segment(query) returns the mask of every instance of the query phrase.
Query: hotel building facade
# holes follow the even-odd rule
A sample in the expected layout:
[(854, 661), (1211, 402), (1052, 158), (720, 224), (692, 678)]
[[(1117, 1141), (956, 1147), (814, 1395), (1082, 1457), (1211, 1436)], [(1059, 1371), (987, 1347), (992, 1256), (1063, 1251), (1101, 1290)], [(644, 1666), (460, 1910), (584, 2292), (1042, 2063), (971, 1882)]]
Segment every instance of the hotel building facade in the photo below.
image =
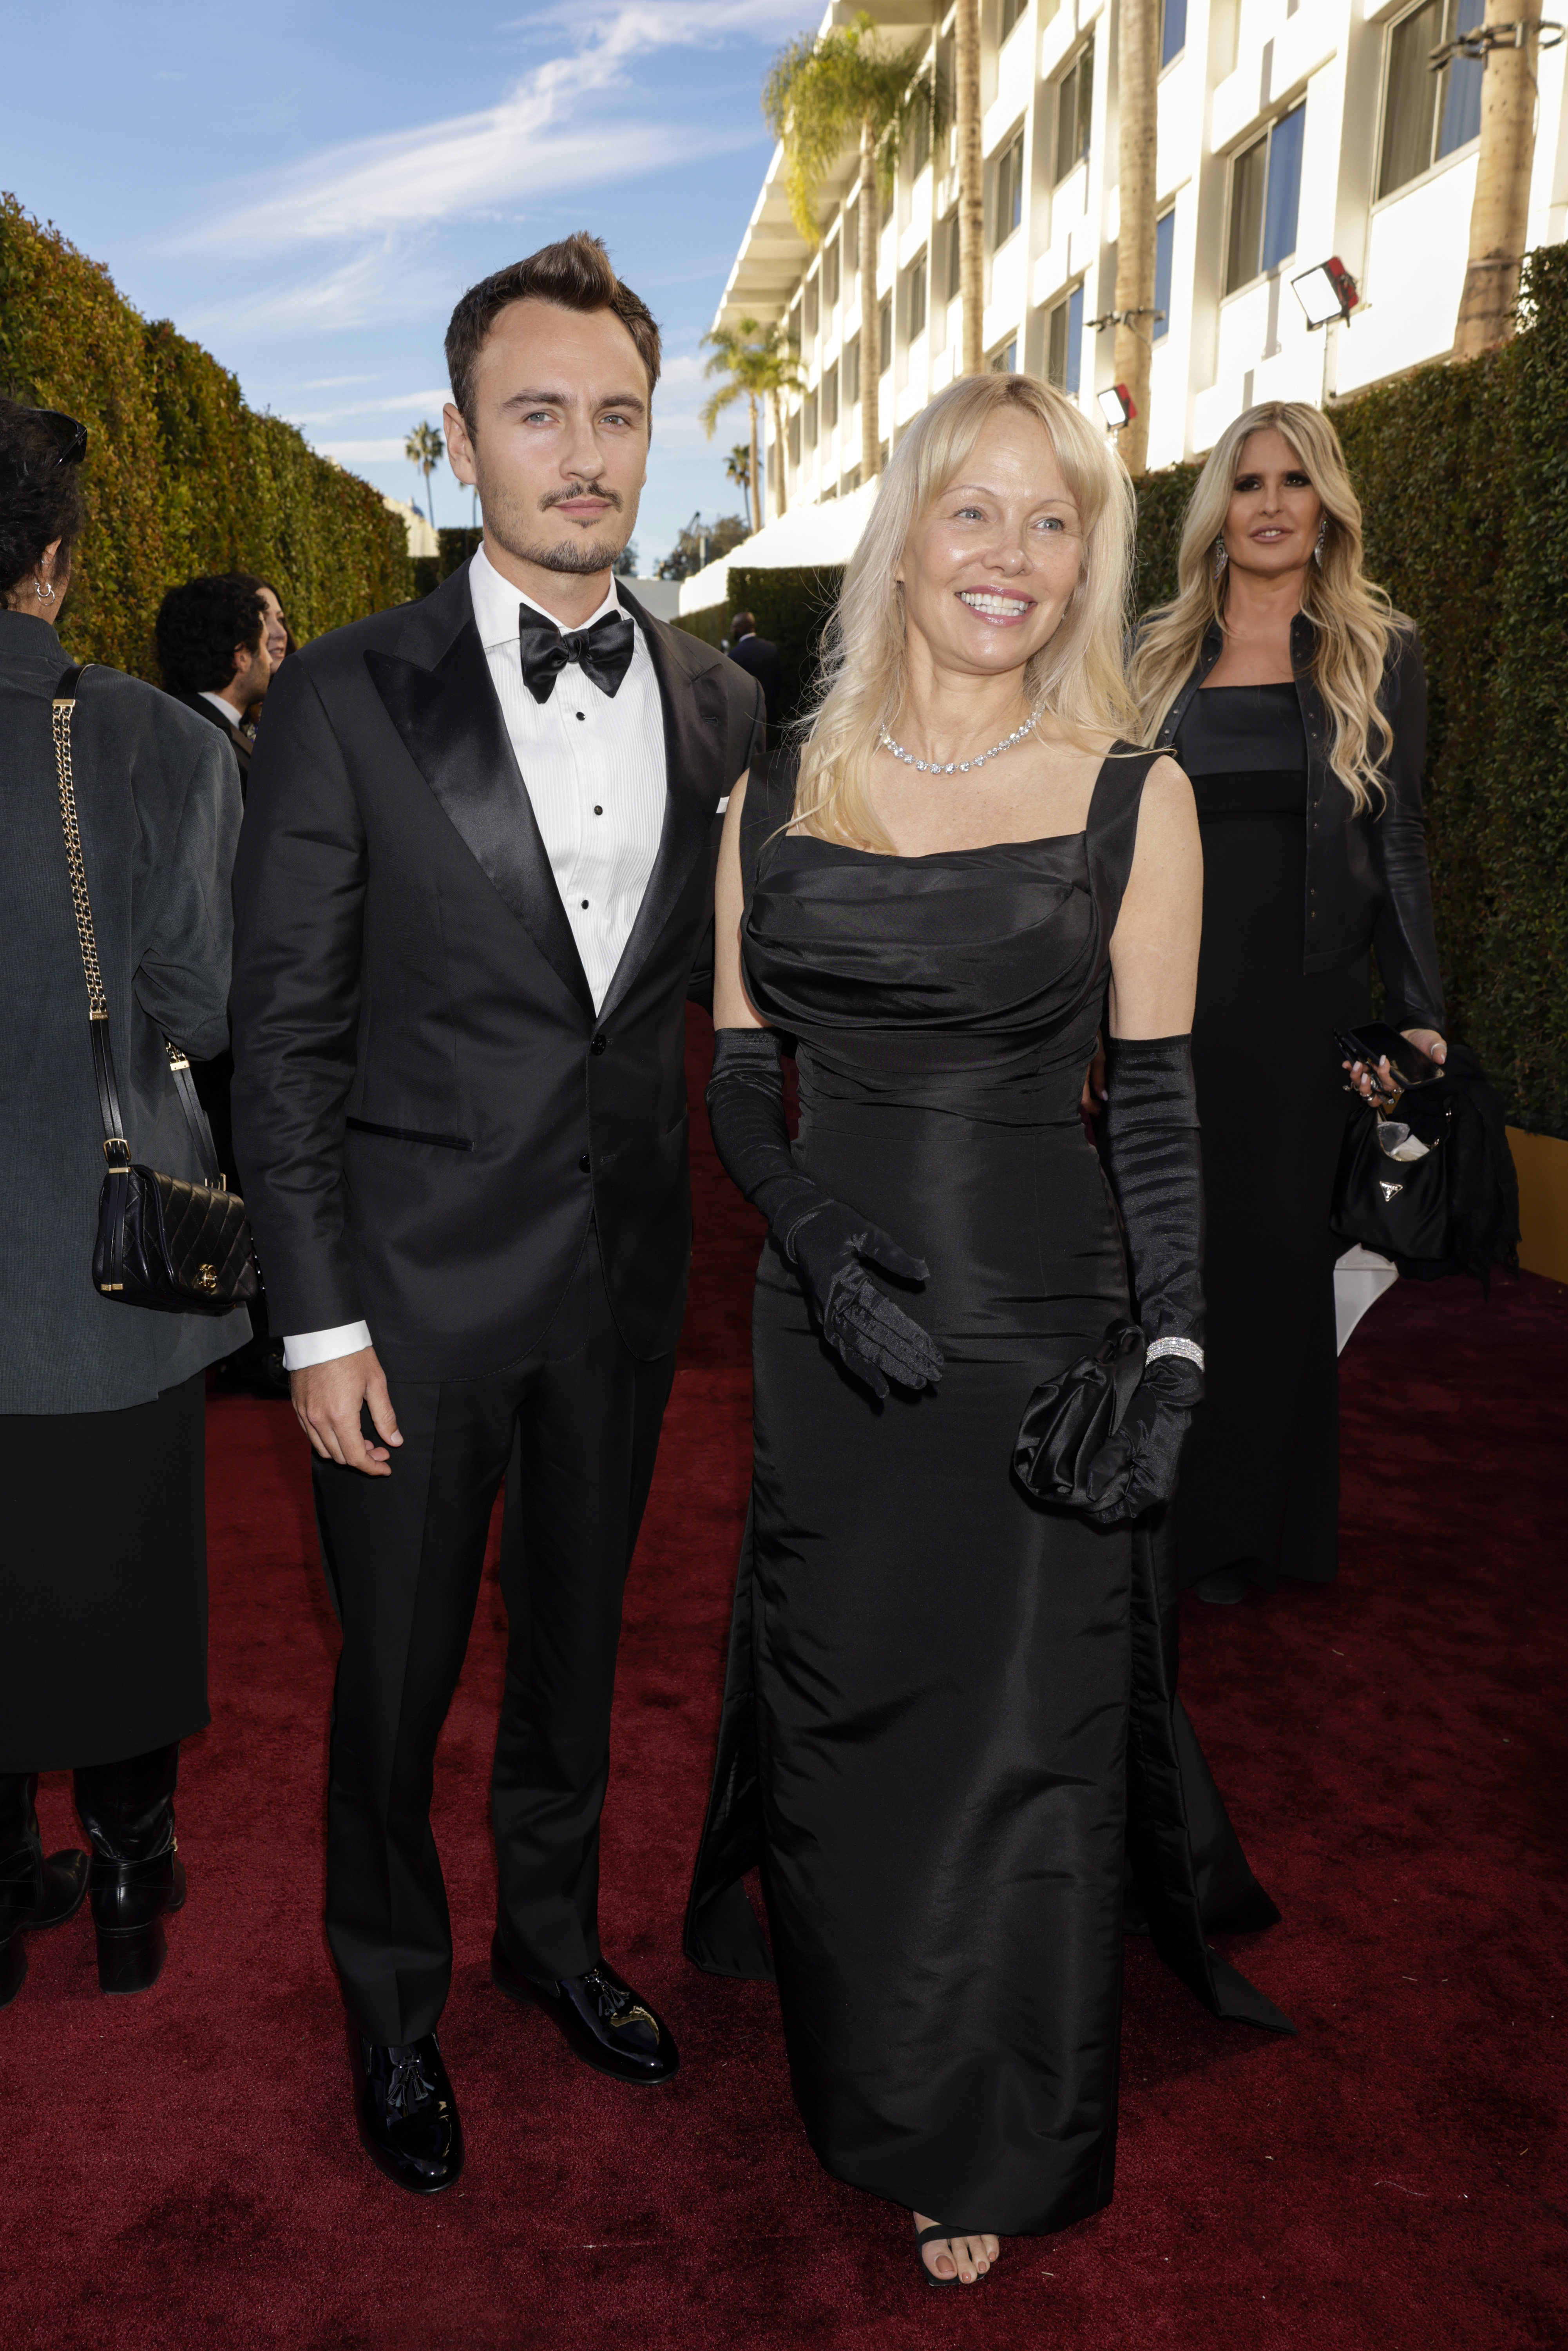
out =
[[(1478, 0), (1164, 0), (1158, 106), (1157, 277), (1148, 462), (1152, 468), (1203, 454), (1239, 411), (1263, 399), (1325, 402), (1441, 355), (1451, 347), (1465, 271), (1477, 157), (1483, 68), (1462, 59), (1432, 71), (1430, 51), (1481, 20)], [(990, 364), (1050, 377), (1098, 419), (1096, 394), (1113, 384), (1113, 329), (1095, 324), (1114, 308), (1118, 222), (1117, 0), (982, 0), (982, 98), (985, 168), (985, 352)], [(865, 291), (859, 282), (854, 155), (823, 188), (821, 243), (810, 247), (792, 222), (776, 150), (715, 321), (786, 320), (807, 388), (787, 403), (782, 450), (767, 424), (767, 516), (778, 516), (780, 467), (790, 510), (841, 499), (860, 487), (859, 333)], [(884, 451), (961, 366), (955, 137), (947, 131), (903, 159), (881, 233), (876, 295), (882, 309), (881, 434)], [(1528, 244), (1561, 240), (1568, 231), (1567, 45), (1542, 49)], [(885, 0), (869, 9), (893, 39), (921, 46), (953, 88), (954, 16), (943, 0)], [(1360, 299), (1350, 319), (1311, 329), (1291, 280), (1333, 256), (1358, 282)], [(835, 5), (823, 24), (848, 23), (855, 8)], [(692, 581), (682, 602), (709, 601)]]

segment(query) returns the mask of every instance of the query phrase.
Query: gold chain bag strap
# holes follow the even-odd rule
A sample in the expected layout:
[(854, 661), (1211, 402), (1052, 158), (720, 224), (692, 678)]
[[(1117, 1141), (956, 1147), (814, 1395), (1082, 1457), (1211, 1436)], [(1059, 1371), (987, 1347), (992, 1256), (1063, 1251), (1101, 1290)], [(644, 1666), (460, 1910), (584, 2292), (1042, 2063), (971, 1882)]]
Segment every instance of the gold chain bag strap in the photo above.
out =
[(71, 736), (76, 695), (85, 665), (78, 664), (62, 674), (53, 698), (52, 725), (60, 807), (77, 928), (89, 998), (90, 1039), (108, 1168), (100, 1191), (91, 1279), (99, 1294), (115, 1301), (167, 1312), (225, 1313), (258, 1295), (259, 1279), (243, 1201), (226, 1189), (185, 1054), (165, 1038), (169, 1065), (205, 1180), (193, 1183), (132, 1163), (121, 1115), (110, 1038), (109, 1004), (99, 959), (74, 791)]

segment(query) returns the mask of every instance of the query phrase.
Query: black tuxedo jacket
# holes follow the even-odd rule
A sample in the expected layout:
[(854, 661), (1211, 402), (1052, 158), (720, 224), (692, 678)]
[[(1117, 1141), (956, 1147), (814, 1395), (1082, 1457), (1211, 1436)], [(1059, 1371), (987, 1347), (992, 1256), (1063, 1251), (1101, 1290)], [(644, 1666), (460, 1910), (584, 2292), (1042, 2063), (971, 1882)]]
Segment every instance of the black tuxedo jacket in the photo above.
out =
[(242, 797), (247, 789), (252, 745), (237, 725), (225, 721), (214, 705), (200, 694), (179, 694), (175, 698), (219, 730), (230, 743), (238, 763)]
[(513, 1362), (543, 1334), (595, 1217), (610, 1296), (623, 1340), (643, 1359), (674, 1348), (684, 1308), (691, 1236), (683, 1009), (711, 916), (720, 801), (747, 766), (763, 716), (758, 685), (708, 645), (652, 620), (620, 589), (648, 644), (664, 707), (667, 794), (661, 846), (633, 931), (597, 1016), (475, 626), (465, 568), (426, 598), (323, 636), (286, 662), (271, 689), (255, 758), (235, 878), (234, 1126), (273, 1331), (289, 1334), (366, 1320), (384, 1368), (410, 1379), (467, 1377)]

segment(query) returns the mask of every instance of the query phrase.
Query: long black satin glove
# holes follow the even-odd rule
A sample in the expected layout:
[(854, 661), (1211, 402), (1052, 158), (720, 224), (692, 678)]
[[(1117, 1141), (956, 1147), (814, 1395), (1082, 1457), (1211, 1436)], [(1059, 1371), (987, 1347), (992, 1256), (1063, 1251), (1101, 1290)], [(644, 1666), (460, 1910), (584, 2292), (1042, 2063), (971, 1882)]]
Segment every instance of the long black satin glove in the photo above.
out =
[(1175, 1338), (1198, 1350), (1199, 1361), (1174, 1352), (1147, 1364), (1124, 1416), (1092, 1464), (1091, 1481), (1101, 1500), (1084, 1515), (1103, 1526), (1132, 1520), (1176, 1494), (1180, 1454), (1195, 1407), (1204, 1394), (1201, 1357), (1205, 1317), (1202, 1290), (1203, 1204), (1200, 1144), (1189, 1036), (1157, 1040), (1109, 1040), (1107, 1046), (1107, 1098), (1103, 1130), (1105, 1155), (1125, 1235), (1136, 1312), (1149, 1347)]
[(784, 1110), (779, 1040), (771, 1029), (718, 1029), (712, 1074), (706, 1096), (716, 1148), (722, 1165), (746, 1197), (763, 1210), (779, 1251), (797, 1270), (813, 1321), (848, 1369), (880, 1398), (887, 1395), (889, 1380), (916, 1391), (937, 1384), (944, 1369), (944, 1356), (928, 1333), (867, 1277), (867, 1262), (904, 1280), (924, 1282), (929, 1270), (867, 1218), (824, 1193), (796, 1166), (791, 1152)]

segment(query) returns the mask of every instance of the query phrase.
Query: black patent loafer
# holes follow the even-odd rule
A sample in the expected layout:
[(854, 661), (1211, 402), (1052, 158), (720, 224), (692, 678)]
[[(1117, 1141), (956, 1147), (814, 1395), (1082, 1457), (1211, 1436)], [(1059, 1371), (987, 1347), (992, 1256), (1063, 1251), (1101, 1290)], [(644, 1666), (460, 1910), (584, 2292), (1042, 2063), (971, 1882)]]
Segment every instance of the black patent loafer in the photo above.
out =
[(156, 1983), (168, 1952), (162, 1918), (183, 1907), (187, 1889), (185, 1867), (172, 1846), (162, 1855), (143, 1862), (115, 1862), (95, 1852), (89, 1865), (87, 1886), (96, 1933), (99, 1986), (105, 1995), (124, 1996), (145, 1992)]
[(80, 1909), (88, 1890), (89, 1855), (80, 1849), (68, 1848), (46, 1858), (41, 1865), (42, 1888), (38, 1900), (25, 1923), (29, 1932), (44, 1931), (71, 1921)]
[(463, 2135), (455, 2096), (434, 2032), (407, 2045), (371, 2044), (350, 2023), (350, 2046), (354, 2075), (357, 2124), (361, 2143), (373, 2162), (391, 2179), (410, 2193), (424, 2196), (438, 2194), (456, 2183), (464, 2166)]
[(665, 2082), (678, 2071), (679, 2058), (667, 2027), (603, 1959), (585, 1973), (556, 1982), (541, 1982), (526, 1976), (509, 1961), (497, 1931), (492, 1944), (492, 1980), (497, 1989), (518, 2003), (537, 2005), (551, 2018), (576, 2055), (591, 2066), (625, 2083), (652, 2084)]

